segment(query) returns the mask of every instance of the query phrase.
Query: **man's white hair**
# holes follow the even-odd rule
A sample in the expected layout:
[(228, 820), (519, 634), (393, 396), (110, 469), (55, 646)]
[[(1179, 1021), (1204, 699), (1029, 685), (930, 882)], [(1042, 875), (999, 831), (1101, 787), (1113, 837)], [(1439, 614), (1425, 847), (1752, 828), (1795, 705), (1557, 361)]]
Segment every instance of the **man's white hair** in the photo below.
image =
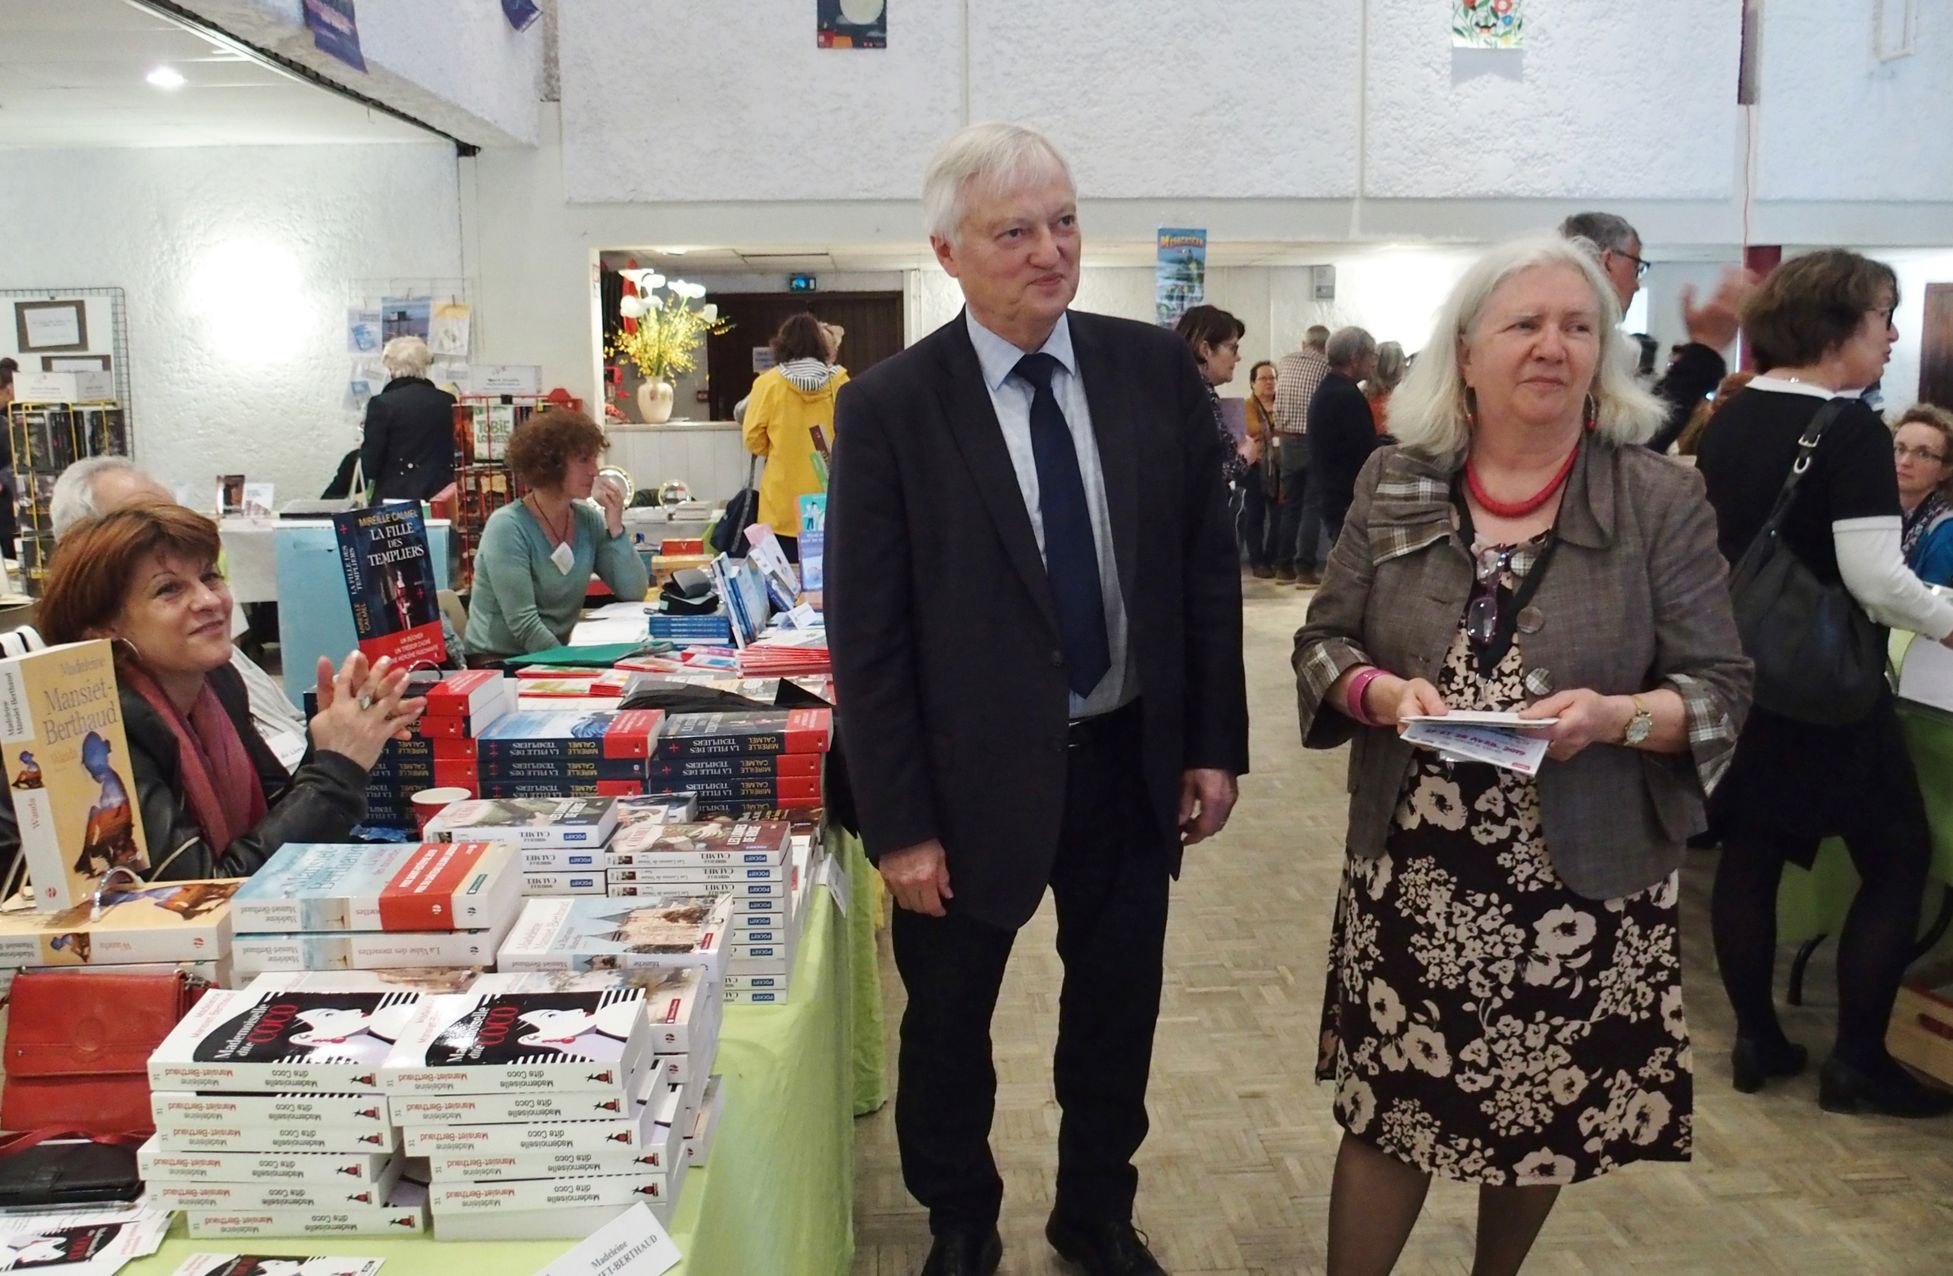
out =
[(417, 336), (408, 335), (393, 338), (383, 346), (381, 354), (382, 362), (391, 377), (424, 377), (432, 362), (433, 355), (425, 340)]
[(1599, 320), (1600, 346), (1590, 390), (1597, 402), (1597, 433), (1617, 445), (1638, 444), (1650, 438), (1666, 415), (1660, 401), (1636, 384), (1632, 372), (1639, 357), (1629, 358), (1622, 348), (1633, 340), (1619, 329), (1622, 314), (1616, 293), (1582, 240), (1535, 234), (1496, 245), (1467, 270), (1442, 306), (1431, 336), (1390, 402), (1390, 431), (1406, 449), (1437, 460), (1456, 460), (1469, 445), (1470, 414), (1459, 354), (1460, 343), (1469, 341), (1491, 296), (1506, 280), (1525, 270), (1546, 266), (1568, 266), (1578, 271), (1593, 295)]
[(102, 512), (96, 501), (96, 484), (100, 477), (112, 471), (141, 472), (129, 458), (117, 456), (98, 456), (76, 461), (63, 470), (57, 479), (50, 497), (49, 516), (55, 538), (59, 540), (74, 526), (83, 520), (99, 516)]
[(1060, 177), (1075, 195), (1076, 187), (1068, 164), (1052, 143), (1041, 134), (1021, 126), (996, 122), (971, 124), (953, 135), (935, 154), (925, 174), (922, 197), (926, 233), (954, 245), (958, 243), (972, 193), (999, 195), (1015, 193), (1040, 182)]

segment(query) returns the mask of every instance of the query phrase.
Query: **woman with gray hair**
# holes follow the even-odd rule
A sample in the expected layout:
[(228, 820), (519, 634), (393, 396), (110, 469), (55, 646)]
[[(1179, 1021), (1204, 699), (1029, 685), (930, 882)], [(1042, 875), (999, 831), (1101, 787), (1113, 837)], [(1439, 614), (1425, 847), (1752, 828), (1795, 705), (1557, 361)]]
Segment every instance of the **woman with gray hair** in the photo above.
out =
[[(1334, 1114), (1345, 1131), (1332, 1182), (1327, 1268), (1335, 1276), (1388, 1272), (1415, 1222), (1433, 1174), (1480, 1186), (1476, 1274), (1517, 1272), (1562, 1187), (1636, 1160), (1683, 1160), (1690, 1156), (1692, 1087), (1677, 930), (1677, 865), (1734, 747), (1750, 691), (1701, 478), (1640, 448), (1662, 414), (1613, 359), (1619, 305), (1590, 254), (1554, 236), (1497, 246), (1465, 273), (1391, 408), (1398, 444), (1370, 457), (1295, 650), (1302, 735), (1310, 748), (1352, 743), (1347, 865), (1332, 941), (1317, 1075), (1336, 1082)], [(1417, 718), (1471, 710), (1533, 723), (1493, 737), (1518, 765), (1469, 760), (1466, 751), (1420, 748), (1399, 732)], [(1545, 744), (1544, 757), (1523, 757), (1528, 739)]]
[(1409, 361), (1402, 345), (1394, 340), (1379, 343), (1375, 368), (1363, 384), (1363, 392), (1370, 406), (1378, 435), (1388, 435), (1388, 408), (1391, 397), (1408, 372)]
[(362, 471), (377, 500), (428, 500), (453, 482), (454, 420), (455, 399), (426, 378), (433, 357), (426, 341), (416, 336), (401, 336), (387, 341), (381, 356), (390, 378), (385, 388), (368, 403), (361, 452)]

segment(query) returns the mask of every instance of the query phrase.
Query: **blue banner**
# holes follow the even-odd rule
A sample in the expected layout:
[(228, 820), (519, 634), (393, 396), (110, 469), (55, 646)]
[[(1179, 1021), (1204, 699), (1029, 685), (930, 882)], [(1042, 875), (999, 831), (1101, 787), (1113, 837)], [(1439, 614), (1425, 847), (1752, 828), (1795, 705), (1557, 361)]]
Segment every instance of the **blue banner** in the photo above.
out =
[(362, 72), (367, 70), (361, 51), (353, 0), (302, 0), (306, 21), (313, 32), (315, 47)]
[(533, 0), (501, 0), (502, 9), (510, 26), (518, 32), (526, 30), (540, 15), (540, 10)]
[(1173, 327), (1186, 310), (1203, 302), (1207, 233), (1204, 229), (1186, 228), (1160, 228), (1157, 233), (1156, 250), (1156, 320), (1162, 326)]

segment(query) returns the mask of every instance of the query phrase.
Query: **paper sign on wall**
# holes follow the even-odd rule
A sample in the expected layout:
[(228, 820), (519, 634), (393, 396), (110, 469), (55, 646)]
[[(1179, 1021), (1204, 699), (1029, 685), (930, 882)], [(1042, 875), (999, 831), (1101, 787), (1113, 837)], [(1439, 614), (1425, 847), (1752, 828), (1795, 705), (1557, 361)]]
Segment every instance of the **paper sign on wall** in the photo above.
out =
[(315, 47), (362, 72), (367, 70), (362, 54), (353, 0), (302, 0), (306, 22), (313, 33)]
[(352, 354), (377, 355), (383, 342), (382, 331), (382, 318), (380, 308), (348, 308), (347, 315), (347, 352)]
[(77, 379), (80, 373), (29, 372), (21, 369), (14, 376), (14, 398), (23, 402), (77, 402)]
[(539, 365), (474, 365), (471, 371), (472, 393), (479, 395), (510, 394), (540, 394), (541, 371)]
[(1517, 49), (1525, 46), (1524, 19), (1525, 0), (1453, 0), (1452, 43), (1454, 47), (1469, 48)]
[(816, 0), (818, 47), (840, 49), (883, 49), (887, 47), (887, 0)]
[(1204, 229), (1186, 228), (1162, 228), (1157, 231), (1156, 250), (1156, 321), (1162, 326), (1174, 326), (1186, 310), (1203, 302), (1207, 234)]
[(389, 297), (381, 299), (382, 336), (387, 340), (403, 336), (417, 336), (426, 341), (431, 335), (432, 302), (430, 298)]
[(471, 320), (471, 307), (466, 303), (448, 302), (433, 307), (429, 343), (433, 353), (442, 356), (466, 356), (469, 348)]

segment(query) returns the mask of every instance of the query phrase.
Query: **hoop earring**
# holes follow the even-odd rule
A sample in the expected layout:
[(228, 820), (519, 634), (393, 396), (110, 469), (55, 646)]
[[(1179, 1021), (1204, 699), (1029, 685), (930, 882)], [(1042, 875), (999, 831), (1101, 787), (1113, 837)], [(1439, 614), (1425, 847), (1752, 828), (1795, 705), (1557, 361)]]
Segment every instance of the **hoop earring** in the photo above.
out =
[(1594, 431), (1598, 424), (1598, 405), (1596, 396), (1590, 392), (1585, 396), (1584, 413), (1584, 429), (1590, 432)]
[(144, 663), (139, 649), (133, 641), (122, 635), (114, 635), (110, 640), (112, 645), (119, 644), (127, 649), (130, 658), (139, 664)]

